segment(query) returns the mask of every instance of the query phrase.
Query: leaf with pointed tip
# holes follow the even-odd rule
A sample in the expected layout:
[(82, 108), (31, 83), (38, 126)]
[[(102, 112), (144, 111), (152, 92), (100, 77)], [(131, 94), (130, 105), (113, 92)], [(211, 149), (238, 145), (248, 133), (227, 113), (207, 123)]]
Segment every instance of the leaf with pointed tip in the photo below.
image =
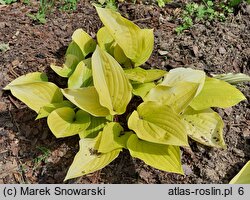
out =
[(223, 137), (223, 129), (224, 125), (223, 121), (219, 115), (219, 114), (215, 112), (211, 109), (210, 108), (205, 110), (197, 111), (196, 111), (189, 107), (183, 115), (183, 123), (185, 124), (188, 136), (192, 138), (194, 140), (198, 142), (207, 146), (215, 147), (220, 148), (225, 148), (226, 146)]
[(127, 69), (124, 70), (124, 71), (129, 80), (135, 81), (141, 83), (151, 82), (156, 80), (164, 76), (167, 72), (163, 70), (156, 69), (152, 69), (146, 70), (139, 67), (135, 67), (137, 68)]
[(169, 172), (183, 174), (183, 172), (181, 164), (181, 156), (179, 147), (170, 145), (166, 145), (153, 143), (141, 140), (134, 134), (132, 134), (128, 140), (127, 145), (127, 147), (132, 157), (134, 157), (138, 158), (142, 160), (147, 164), (155, 168)]
[(110, 122), (104, 127), (102, 132), (101, 133), (101, 137), (98, 149), (98, 152), (103, 153), (107, 153), (112, 151), (116, 149), (121, 149), (125, 147), (128, 139), (131, 134), (132, 133), (128, 132), (123, 135), (123, 128), (119, 123), (115, 122)]
[(98, 145), (98, 141), (99, 137), (98, 137), (94, 139), (90, 138), (87, 138), (81, 139), (79, 143), (80, 145), (80, 149), (78, 153), (76, 155), (73, 162), (70, 167), (67, 173), (66, 177), (64, 181), (70, 179), (85, 175), (94, 172), (103, 168), (106, 166), (116, 158), (119, 154), (121, 150), (122, 149), (118, 149), (108, 153), (102, 154), (104, 153), (98, 153), (96, 147)]
[(74, 55), (70, 54), (66, 54), (65, 62), (62, 67), (58, 66), (54, 64), (51, 64), (50, 66), (54, 72), (56, 72), (59, 76), (64, 77), (68, 77), (72, 74), (80, 60), (79, 59), (79, 58)]
[(203, 87), (205, 80), (206, 76), (204, 71), (191, 69), (192, 68), (177, 68), (169, 71), (165, 76), (163, 81), (160, 85), (170, 86), (174, 86), (178, 83), (181, 82), (185, 82), (198, 83), (199, 85), (199, 87), (197, 91), (195, 96), (197, 96), (201, 91)]
[(20, 85), (9, 85), (12, 94), (17, 98), (23, 102), (30, 108), (38, 113), (41, 108), (49, 104), (54, 103), (59, 103), (63, 101), (63, 96), (59, 88), (54, 84), (50, 82), (37, 82), (21, 84), (19, 81)]
[(115, 42), (113, 38), (108, 31), (106, 27), (103, 27), (99, 29), (97, 33), (97, 38), (98, 44), (101, 49), (106, 51), (107, 52), (111, 55), (115, 54), (114, 53), (114, 45), (113, 47), (114, 42)]
[(144, 97), (143, 101), (154, 101), (162, 103), (160, 104), (168, 105), (172, 108), (178, 113), (181, 113), (188, 106), (195, 96), (196, 93), (199, 86), (199, 84), (198, 83), (186, 82), (179, 82), (175, 86), (169, 87), (171, 86), (159, 85), (158, 85), (150, 90), (148, 94)]
[(150, 82), (146, 83), (136, 83), (132, 84), (133, 88), (133, 94), (137, 96), (139, 96), (143, 99), (151, 89), (155, 87), (155, 83), (153, 82)]
[(250, 184), (250, 161), (248, 161), (240, 171), (229, 183), (230, 184)]
[(55, 110), (50, 113), (47, 119), (47, 122), (50, 129), (54, 135), (58, 138), (72, 136), (77, 134), (82, 131), (87, 129), (87, 128), (90, 124), (90, 115), (84, 111), (82, 110), (78, 110), (75, 114), (74, 109), (73, 109), (69, 107), (63, 107)]
[(232, 85), (237, 84), (243, 82), (250, 81), (250, 76), (247, 75), (242, 73), (232, 74), (234, 73), (228, 73), (226, 74), (214, 75), (213, 77), (217, 79), (219, 79), (229, 83), (230, 84), (234, 84)]
[(31, 72), (33, 73), (29, 73), (25, 75), (23, 75), (17, 78), (10, 83), (4, 88), (2, 89), (6, 90), (10, 90), (10, 86), (16, 85), (20, 85), (29, 83), (40, 82), (48, 82), (48, 78), (46, 74), (45, 73), (37, 72)]
[(126, 56), (134, 62), (135, 66), (139, 66), (147, 61), (151, 54), (153, 50), (154, 38), (152, 29), (141, 29), (136, 25), (132, 22), (123, 17), (117, 12), (115, 12), (109, 9), (99, 8), (101, 7), (96, 7), (97, 12), (101, 20), (111, 35), (121, 48)]
[(138, 106), (137, 111), (134, 111), (129, 118), (128, 123), (128, 127), (135, 132), (140, 139), (156, 143), (172, 145), (183, 146), (188, 146), (187, 136), (184, 124), (182, 122), (180, 116), (173, 111), (171, 107), (154, 102), (144, 102)]
[(76, 30), (75, 30), (72, 36), (72, 40), (76, 43), (79, 48), (80, 48), (83, 55), (85, 57), (90, 53), (91, 53), (95, 50), (96, 46), (96, 42), (93, 40), (91, 36), (82, 29), (78, 29)]
[(93, 79), (94, 85), (99, 96), (100, 102), (101, 105), (109, 109), (111, 115), (122, 114), (126, 111), (126, 108), (132, 96), (132, 87), (125, 75), (123, 69), (115, 59), (97, 46), (97, 47), (92, 57), (92, 69)]
[(54, 103), (48, 104), (45, 106), (44, 106), (39, 110), (38, 115), (36, 118), (36, 120), (39, 119), (46, 117), (53, 111), (58, 108), (65, 107), (69, 107), (74, 108), (74, 105), (69, 101), (65, 100), (63, 101), (58, 103)]
[(212, 78), (206, 78), (206, 80), (203, 88), (199, 95), (191, 102), (190, 106), (196, 110), (200, 110), (205, 109), (211, 107), (227, 108), (235, 105), (241, 101), (246, 99), (245, 97), (238, 89), (226, 82), (218, 79)]
[(90, 86), (93, 82), (92, 76), (91, 63), (91, 59), (89, 58), (84, 60), (79, 63), (78, 64), (76, 68), (70, 77), (69, 76), (68, 83), (68, 88), (73, 89), (81, 88), (82, 87), (86, 87)]
[(91, 122), (88, 128), (85, 130), (79, 133), (79, 137), (82, 138), (92, 138), (96, 137), (99, 132), (102, 131), (102, 130), (104, 127), (109, 121), (107, 118), (103, 117), (97, 117), (91, 116), (91, 120), (90, 120)]
[(95, 116), (105, 116), (109, 115), (109, 110), (101, 105), (100, 106), (99, 98), (98, 94), (95, 88), (96, 87), (91, 86), (89, 87), (82, 88), (76, 89), (66, 89), (62, 90), (63, 95), (70, 101), (78, 107), (83, 110)]

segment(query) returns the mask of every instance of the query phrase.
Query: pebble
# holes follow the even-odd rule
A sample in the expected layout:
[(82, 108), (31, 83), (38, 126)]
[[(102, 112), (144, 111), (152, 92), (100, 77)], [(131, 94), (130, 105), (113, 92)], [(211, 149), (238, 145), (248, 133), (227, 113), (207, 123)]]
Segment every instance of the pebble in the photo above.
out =
[(5, 22), (0, 22), (0, 29), (1, 29), (5, 28), (6, 24)]
[(219, 47), (219, 53), (221, 54), (225, 54), (226, 53), (226, 49), (223, 47)]
[(235, 148), (233, 148), (232, 151), (240, 157), (245, 157), (245, 155), (243, 151), (239, 149)]
[(182, 167), (184, 171), (184, 174), (188, 176), (189, 175), (193, 174), (194, 173), (190, 167), (191, 166), (185, 165), (187, 164), (183, 164)]

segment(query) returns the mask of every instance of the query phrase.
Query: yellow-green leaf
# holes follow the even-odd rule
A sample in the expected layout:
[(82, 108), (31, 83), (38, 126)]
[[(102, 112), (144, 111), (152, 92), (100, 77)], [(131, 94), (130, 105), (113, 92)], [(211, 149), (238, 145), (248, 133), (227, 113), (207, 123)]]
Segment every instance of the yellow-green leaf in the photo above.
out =
[(105, 116), (109, 115), (109, 110), (101, 105), (100, 106), (99, 98), (98, 94), (95, 88), (96, 87), (90, 86), (92, 87), (88, 87), (76, 89), (66, 89), (62, 90), (64, 96), (70, 101), (81, 109), (95, 116)]
[(75, 69), (75, 68), (79, 62), (79, 58), (74, 55), (70, 54), (66, 54), (65, 62), (62, 67), (58, 66), (54, 64), (51, 64), (50, 66), (54, 72), (55, 71), (59, 76), (64, 77), (68, 77), (72, 74)]
[(111, 122), (106, 125), (101, 133), (101, 137), (98, 149), (98, 152), (103, 153), (107, 153), (112, 151), (116, 149), (121, 149), (125, 147), (126, 147), (126, 145), (127, 141), (131, 134), (130, 132), (123, 134), (123, 128), (119, 123), (115, 122)]
[(58, 103), (54, 103), (48, 104), (45, 106), (44, 106), (39, 110), (38, 115), (36, 119), (36, 120), (39, 119), (46, 117), (53, 111), (58, 108), (65, 107), (69, 107), (74, 108), (74, 105), (69, 101), (65, 100), (63, 101)]
[(66, 55), (67, 58), (67, 55), (72, 55), (76, 57), (77, 62), (79, 62), (85, 58), (85, 57), (80, 47), (73, 41), (71, 41), (68, 47), (65, 55)]
[(192, 138), (194, 140), (198, 142), (207, 146), (222, 148), (226, 148), (226, 145), (223, 138), (223, 129), (224, 125), (223, 121), (219, 115), (219, 114), (215, 112), (211, 109), (210, 108), (205, 110), (197, 111), (196, 111), (189, 107), (183, 115), (183, 123), (185, 124), (188, 136)]
[(199, 95), (191, 102), (190, 106), (196, 110), (200, 110), (205, 109), (211, 107), (227, 108), (235, 105), (241, 101), (246, 99), (244, 95), (236, 88), (228, 83), (214, 78), (206, 78), (206, 80), (203, 88)]
[(74, 109), (73, 109), (69, 107), (63, 107), (55, 110), (50, 113), (47, 119), (47, 122), (50, 129), (54, 135), (58, 138), (71, 136), (75, 135), (84, 130), (90, 125), (90, 115), (84, 111), (82, 110), (78, 110), (75, 114)]
[(37, 72), (32, 72), (34, 73), (29, 73), (25, 75), (23, 75), (17, 78), (10, 83), (4, 88), (2, 89), (6, 90), (10, 90), (10, 86), (16, 85), (20, 85), (29, 83), (40, 82), (48, 82), (48, 78), (46, 74), (45, 73)]
[(41, 108), (49, 104), (54, 103), (59, 103), (63, 101), (63, 96), (59, 88), (54, 84), (50, 82), (35, 82), (31, 83), (28, 83), (16, 85), (11, 85), (7, 86), (10, 88), (12, 94), (17, 98), (23, 102), (30, 108), (38, 113)]
[(167, 72), (163, 70), (156, 69), (152, 69), (146, 70), (139, 67), (135, 67), (137, 68), (127, 69), (124, 70), (124, 71), (129, 80), (135, 81), (140, 83), (144, 83), (153, 81), (158, 79), (164, 76)]
[(89, 34), (88, 34), (82, 29), (79, 29), (75, 30), (72, 36), (72, 40), (76, 43), (81, 50), (83, 54), (84, 58), (85, 57), (90, 53), (94, 51), (96, 46), (96, 43)]
[(141, 140), (139, 140), (137, 136), (133, 133), (128, 140), (127, 144), (127, 148), (129, 149), (131, 156), (138, 158), (142, 160), (147, 164), (155, 168), (169, 172), (183, 174), (183, 172), (181, 164), (181, 156), (179, 147), (170, 145), (157, 144)]
[(186, 82), (197, 83), (199, 84), (199, 88), (198, 89), (195, 96), (196, 96), (199, 94), (203, 87), (205, 80), (206, 76), (204, 71), (191, 69), (192, 68), (178, 68), (168, 71), (170, 72), (166, 74), (162, 83), (161, 84), (161, 85), (170, 86), (175, 86), (177, 83), (182, 82)]
[(232, 74), (234, 73), (228, 73), (226, 74), (214, 75), (213, 77), (217, 79), (219, 79), (234, 85), (235, 84), (237, 84), (243, 82), (250, 81), (250, 76), (247, 75), (242, 73)]
[(67, 173), (65, 180), (66, 180), (78, 177), (87, 174), (94, 172), (103, 168), (106, 166), (116, 158), (119, 154), (121, 150), (122, 149), (118, 149), (108, 153), (102, 154), (103, 153), (98, 153), (96, 148), (98, 141), (97, 141), (99, 137), (98, 137), (94, 139), (90, 138), (87, 138), (81, 139), (79, 143), (80, 145), (80, 149), (78, 153), (76, 155), (73, 162), (70, 167)]
[(236, 176), (231, 180), (229, 184), (250, 184), (250, 161), (248, 161)]
[(109, 109), (111, 115), (120, 114), (124, 113), (129, 102), (132, 96), (132, 87), (124, 73), (123, 69), (115, 59), (97, 46), (97, 47), (92, 57), (92, 69), (94, 85), (99, 96), (101, 105)]
[(107, 118), (103, 117), (97, 117), (91, 116), (91, 122), (88, 128), (79, 133), (79, 137), (82, 138), (87, 138), (85, 137), (92, 138), (93, 138), (97, 136), (97, 135), (104, 127), (109, 121)]
[(69, 77), (68, 82), (68, 88), (73, 89), (81, 88), (82, 87), (86, 87), (90, 86), (93, 82), (92, 77), (91, 63), (91, 59), (89, 58), (84, 60), (79, 63), (78, 64), (72, 75)]
[(150, 90), (148, 94), (144, 97), (144, 101), (155, 101), (165, 105), (169, 105), (172, 108), (178, 113), (181, 113), (188, 106), (195, 96), (196, 93), (198, 89), (199, 85), (198, 83), (186, 82), (180, 82), (173, 86), (158, 85)]
[(129, 60), (124, 53), (124, 52), (118, 44), (114, 46), (114, 57), (120, 64), (124, 64), (129, 61)]
[(114, 53), (114, 45), (113, 47), (114, 40), (113, 38), (108, 31), (106, 27), (103, 27), (99, 29), (97, 33), (97, 38), (98, 44), (101, 49), (106, 51), (107, 52), (111, 55), (115, 54)]
[(173, 111), (171, 107), (155, 102), (144, 102), (138, 106), (137, 111), (134, 111), (129, 118), (128, 123), (128, 127), (134, 131), (140, 139), (156, 143), (172, 145), (183, 146), (188, 146), (186, 130), (184, 124), (183, 124), (179, 115)]
[(153, 82), (150, 82), (146, 83), (136, 83), (132, 84), (133, 88), (133, 94), (137, 96), (139, 96), (143, 99), (151, 89), (155, 87), (155, 83)]
[(132, 22), (123, 17), (117, 12), (107, 9), (96, 7), (97, 12), (101, 20), (111, 35), (121, 48), (126, 56), (134, 62), (135, 66), (139, 66), (147, 61), (151, 54), (153, 49), (154, 42), (153, 29), (141, 29), (136, 25)]

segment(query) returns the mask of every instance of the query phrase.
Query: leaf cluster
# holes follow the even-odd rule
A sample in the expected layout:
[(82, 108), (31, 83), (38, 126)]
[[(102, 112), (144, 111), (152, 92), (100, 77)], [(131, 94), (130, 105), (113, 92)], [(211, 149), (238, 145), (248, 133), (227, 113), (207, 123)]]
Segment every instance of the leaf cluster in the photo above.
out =
[(16, 0), (0, 0), (0, 4), (4, 5), (6, 4), (10, 4), (13, 3), (18, 1)]
[(91, 173), (104, 167), (116, 158), (123, 149), (127, 149), (133, 157), (141, 159), (147, 164), (161, 170), (182, 174), (180, 146), (189, 146), (188, 137), (202, 144), (213, 147), (225, 148), (225, 143), (223, 139), (223, 122), (221, 118), (211, 107), (227, 108), (236, 104), (245, 99), (244, 95), (237, 89), (226, 81), (238, 82), (248, 80), (248, 76), (221, 75), (216, 78), (207, 77), (203, 71), (186, 68), (177, 68), (167, 72), (163, 70), (155, 69), (146, 70), (139, 67), (147, 61), (153, 51), (154, 37), (152, 29), (142, 29), (113, 10), (96, 7), (97, 12), (104, 26), (97, 33), (97, 42), (82, 29), (77, 29), (72, 36), (72, 41), (69, 45), (65, 57), (65, 62), (61, 67), (51, 63), (51, 67), (58, 75), (68, 79), (67, 88), (61, 89), (51, 82), (44, 73), (36, 72), (19, 77), (6, 86), (4, 90), (10, 90), (13, 95), (22, 101), (37, 113), (37, 119), (45, 118), (52, 133), (58, 138), (79, 135), (80, 148), (67, 174), (65, 180)]
[[(73, 11), (77, 9), (77, 6), (78, 0), (62, 0), (58, 1), (52, 0), (40, 0), (39, 7), (37, 12), (33, 14), (32, 13), (28, 13), (27, 16), (28, 16), (35, 21), (40, 22), (38, 23), (45, 24), (46, 22), (46, 16), (55, 9), (56, 9), (57, 6), (59, 6), (59, 10), (64, 11)], [(29, 0), (28, 0), (23, 3), (30, 4)]]
[(177, 33), (180, 33), (187, 29), (188, 29), (192, 26), (194, 22), (199, 22), (208, 20), (209, 21), (217, 20), (224, 21), (226, 18), (226, 16), (234, 11), (234, 6), (238, 5), (237, 2), (232, 1), (228, 2), (220, 2), (209, 0), (204, 0), (200, 2), (202, 3), (194, 3), (194, 2), (186, 4), (185, 8), (182, 13), (182, 24), (175, 29)]

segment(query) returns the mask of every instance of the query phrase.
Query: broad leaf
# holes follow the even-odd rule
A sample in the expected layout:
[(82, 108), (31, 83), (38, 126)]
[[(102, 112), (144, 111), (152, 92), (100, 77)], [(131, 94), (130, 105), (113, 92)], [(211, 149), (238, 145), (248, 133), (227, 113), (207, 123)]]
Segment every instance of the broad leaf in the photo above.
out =
[(90, 57), (89, 59), (84, 60), (79, 63), (78, 64), (72, 75), (69, 77), (68, 82), (68, 88), (73, 89), (75, 89), (83, 87), (87, 87), (91, 85), (93, 81), (92, 78), (91, 61)]
[(103, 168), (109, 164), (111, 162), (118, 156), (121, 149), (115, 150), (111, 152), (103, 154), (97, 152), (98, 141), (98, 137), (94, 139), (87, 138), (81, 139), (79, 143), (80, 145), (80, 149), (78, 153), (76, 155), (73, 162), (70, 167), (67, 173), (65, 180), (66, 180), (78, 177), (87, 174), (94, 172)]
[(101, 137), (98, 149), (98, 152), (103, 153), (107, 153), (112, 151), (116, 149), (120, 149), (126, 147), (126, 145), (127, 141), (131, 134), (132, 133), (128, 132), (127, 133), (123, 135), (123, 129), (121, 125), (119, 123), (115, 122), (111, 122), (106, 125), (101, 133)]
[(114, 45), (113, 45), (115, 41), (114, 40), (113, 38), (108, 31), (106, 27), (103, 27), (99, 29), (97, 33), (97, 39), (99, 47), (103, 50), (107, 52), (111, 55), (115, 54), (114, 53)]
[(88, 128), (85, 130), (79, 133), (80, 138), (84, 138), (89, 137), (87, 138), (92, 138), (96, 137), (99, 132), (102, 131), (102, 130), (109, 121), (107, 118), (103, 117), (97, 117), (91, 116), (91, 122)]
[(92, 86), (90, 87), (75, 89), (66, 89), (62, 90), (64, 96), (70, 101), (78, 107), (83, 110), (95, 116), (105, 116), (109, 115), (109, 113), (108, 109), (100, 105), (99, 98), (99, 97), (95, 88), (95, 87)]
[(132, 84), (133, 88), (133, 94), (137, 96), (139, 96), (143, 99), (151, 89), (155, 87), (155, 83), (153, 82), (150, 82), (146, 83), (136, 83)]
[(198, 142), (207, 146), (222, 148), (226, 148), (226, 145), (223, 138), (223, 129), (224, 125), (223, 121), (219, 115), (219, 114), (215, 112), (211, 109), (202, 110), (200, 111), (196, 111), (191, 108), (189, 108), (183, 115), (183, 123), (185, 124), (188, 136), (192, 138), (194, 140)]
[(17, 78), (10, 83), (4, 88), (2, 89), (6, 90), (10, 90), (10, 86), (16, 85), (20, 85), (29, 83), (40, 82), (48, 82), (48, 78), (46, 74), (45, 73), (37, 72), (32, 72), (34, 73), (29, 73), (25, 75), (23, 75)]
[(153, 49), (154, 40), (153, 31), (152, 29), (141, 29), (136, 25), (132, 22), (123, 17), (117, 12), (115, 12), (109, 9), (99, 8), (101, 7), (96, 7), (97, 12), (101, 20), (111, 35), (121, 48), (126, 56), (134, 62), (135, 66), (139, 66), (147, 61), (151, 54)]
[(214, 78), (206, 78), (206, 80), (203, 88), (201, 92), (191, 103), (190, 106), (196, 110), (200, 110), (205, 109), (211, 107), (227, 108), (235, 105), (241, 101), (246, 99), (244, 95), (236, 88), (228, 83)]
[(226, 73), (228, 74), (215, 75), (213, 76), (214, 78), (222, 80), (231, 84), (237, 84), (243, 82), (250, 81), (250, 76), (247, 75), (242, 73), (232, 74), (234, 73)]
[(178, 113), (181, 113), (188, 106), (195, 96), (196, 93), (199, 86), (199, 84), (198, 83), (184, 82), (180, 82), (175, 85), (176, 86), (169, 87), (171, 86), (159, 85), (158, 85), (150, 90), (148, 94), (144, 97), (144, 101), (155, 101), (165, 105), (169, 105), (172, 108)]
[(137, 111), (134, 111), (129, 118), (128, 123), (128, 127), (134, 131), (135, 131), (138, 137), (143, 140), (156, 143), (173, 145), (182, 146), (188, 146), (187, 137), (186, 131), (184, 125), (181, 120), (179, 115), (174, 112), (169, 106), (160, 104), (156, 102), (144, 102), (138, 106)]
[(76, 57), (77, 62), (79, 62), (85, 58), (85, 57), (80, 47), (73, 41), (71, 41), (68, 47), (65, 55), (67, 56), (68, 55), (72, 55)]
[(180, 82), (185, 82), (198, 83), (199, 85), (199, 87), (197, 91), (195, 96), (197, 96), (201, 91), (203, 87), (205, 80), (205, 76), (206, 78), (205, 72), (204, 72), (200, 70), (194, 70), (190, 68), (177, 68), (171, 70), (166, 74), (162, 83), (161, 84), (161, 85), (170, 86), (174, 86)]
[(57, 138), (66, 137), (70, 136), (75, 135), (84, 130), (90, 125), (90, 115), (84, 111), (80, 110), (75, 113), (74, 109), (67, 107), (63, 107), (57, 109), (50, 113), (47, 119), (47, 122), (49, 127), (52, 132)]
[(250, 184), (250, 161), (248, 161), (236, 176), (231, 180), (229, 184)]
[(146, 70), (139, 67), (135, 67), (137, 68), (129, 69), (124, 70), (125, 73), (128, 78), (129, 79), (140, 83), (144, 83), (153, 81), (158, 79), (164, 76), (167, 72), (163, 70), (156, 69), (152, 69)]
[(138, 158), (142, 160), (147, 164), (155, 168), (169, 172), (183, 174), (183, 171), (181, 165), (181, 156), (179, 147), (170, 145), (157, 144), (141, 140), (134, 134), (132, 134), (128, 140), (127, 144), (127, 148), (129, 149), (131, 156)]
[(74, 55), (70, 54), (66, 54), (65, 62), (62, 67), (58, 66), (54, 64), (51, 64), (50, 66), (52, 69), (54, 71), (60, 76), (65, 78), (70, 76), (72, 74), (76, 67), (79, 62), (79, 58)]
[(58, 108), (65, 107), (69, 107), (74, 108), (74, 105), (70, 102), (66, 100), (58, 103), (54, 103), (48, 104), (45, 106), (44, 106), (39, 110), (38, 115), (36, 119), (36, 120), (39, 119), (46, 117), (53, 111)]
[(78, 29), (76, 30), (75, 30), (72, 36), (72, 40), (76, 43), (81, 50), (84, 57), (85, 57), (90, 53), (94, 51), (96, 47), (96, 42), (92, 39), (93, 38), (82, 29)]
[(41, 108), (49, 104), (54, 103), (59, 103), (63, 101), (63, 96), (59, 88), (54, 84), (50, 82), (34, 82), (32, 83), (28, 83), (16, 85), (7, 85), (10, 89), (12, 94), (17, 98), (23, 102), (30, 108), (38, 113)]
[(129, 60), (124, 53), (124, 52), (121, 47), (117, 44), (114, 46), (114, 58), (121, 64), (126, 64), (124, 63), (129, 62)]
[(92, 57), (92, 69), (94, 85), (96, 89), (100, 99), (100, 104), (105, 107), (109, 109), (111, 115), (121, 114), (125, 112), (128, 104), (132, 96), (132, 87), (126, 77), (122, 68), (116, 60), (106, 52), (102, 50), (97, 46), (97, 47)]

